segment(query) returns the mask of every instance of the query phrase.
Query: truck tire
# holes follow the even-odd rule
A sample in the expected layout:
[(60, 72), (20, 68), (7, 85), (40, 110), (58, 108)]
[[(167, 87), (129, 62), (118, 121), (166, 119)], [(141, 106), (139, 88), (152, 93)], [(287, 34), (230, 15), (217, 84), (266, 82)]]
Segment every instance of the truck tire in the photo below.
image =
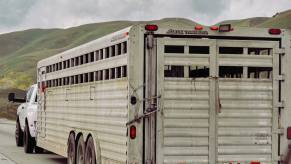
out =
[(35, 145), (35, 138), (33, 137), (31, 137), (29, 130), (29, 128), (27, 124), (26, 124), (24, 132), (24, 138), (23, 136), (24, 140), (24, 152), (27, 153), (33, 153), (33, 152)]
[(96, 164), (96, 159), (95, 148), (93, 138), (90, 136), (88, 139), (86, 146), (85, 153), (85, 164)]
[(73, 133), (72, 132), (69, 136), (68, 141), (67, 156), (67, 164), (76, 164), (76, 148), (75, 137)]
[(15, 136), (16, 144), (18, 147), (23, 146), (23, 131), (21, 129), (20, 124), (18, 118), (16, 122)]
[(84, 164), (85, 162), (85, 144), (84, 140), (83, 135), (81, 135), (78, 140), (77, 149), (77, 157), (76, 164)]
[(40, 147), (36, 146), (35, 147), (35, 153), (40, 154), (42, 154), (44, 151), (44, 149)]

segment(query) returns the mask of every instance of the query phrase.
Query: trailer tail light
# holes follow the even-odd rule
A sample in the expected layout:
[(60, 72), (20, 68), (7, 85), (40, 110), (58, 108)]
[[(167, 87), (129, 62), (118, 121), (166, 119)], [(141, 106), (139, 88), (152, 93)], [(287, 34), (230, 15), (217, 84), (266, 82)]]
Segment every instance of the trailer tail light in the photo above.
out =
[(219, 27), (217, 26), (211, 26), (210, 29), (214, 31), (220, 30), (219, 29)]
[(135, 139), (136, 137), (136, 128), (133, 124), (131, 127), (130, 125), (130, 137), (131, 139)]
[(274, 35), (280, 35), (281, 33), (281, 29), (269, 29), (269, 34)]
[(45, 92), (46, 88), (47, 88), (45, 84), (45, 82), (42, 82), (41, 88), (41, 92)]
[(250, 164), (260, 164), (260, 162), (258, 161), (251, 161)]
[(196, 25), (195, 28), (195, 30), (203, 30), (203, 26), (199, 25)]
[(219, 26), (219, 32), (228, 32), (233, 31), (233, 28), (231, 28), (231, 24), (223, 24)]
[(158, 30), (158, 26), (157, 25), (149, 24), (145, 26), (145, 30), (150, 31), (157, 31)]
[(291, 127), (288, 127), (287, 130), (287, 139), (290, 140), (291, 140)]

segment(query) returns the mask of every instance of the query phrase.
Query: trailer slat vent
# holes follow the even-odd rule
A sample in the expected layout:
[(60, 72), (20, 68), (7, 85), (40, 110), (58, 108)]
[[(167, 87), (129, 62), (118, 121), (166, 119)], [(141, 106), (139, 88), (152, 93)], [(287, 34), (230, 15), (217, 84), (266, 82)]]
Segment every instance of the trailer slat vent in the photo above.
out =
[(165, 53), (184, 53), (184, 46), (170, 45), (165, 45)]
[(243, 54), (243, 48), (241, 47), (219, 47), (219, 54)]
[(209, 46), (189, 46), (189, 54), (209, 54)]

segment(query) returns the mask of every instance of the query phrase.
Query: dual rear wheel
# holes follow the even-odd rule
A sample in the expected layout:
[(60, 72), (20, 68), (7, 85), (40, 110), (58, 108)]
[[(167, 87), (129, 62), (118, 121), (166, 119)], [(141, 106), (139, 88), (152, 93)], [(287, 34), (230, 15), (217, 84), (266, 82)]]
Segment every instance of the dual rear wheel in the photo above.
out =
[(76, 145), (75, 138), (75, 137), (73, 133), (71, 133), (68, 140), (68, 154), (67, 163), (70, 164), (96, 164), (96, 159), (94, 143), (93, 138), (90, 136), (87, 141), (87, 143), (86, 145), (82, 134), (79, 138)]

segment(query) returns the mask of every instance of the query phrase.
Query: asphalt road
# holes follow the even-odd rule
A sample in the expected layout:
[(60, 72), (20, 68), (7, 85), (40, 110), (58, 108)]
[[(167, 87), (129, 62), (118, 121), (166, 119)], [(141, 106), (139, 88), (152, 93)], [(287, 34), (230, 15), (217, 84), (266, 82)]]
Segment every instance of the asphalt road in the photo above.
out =
[(43, 154), (25, 154), (23, 148), (24, 147), (17, 147), (15, 143), (14, 133), (15, 127), (15, 122), (0, 118), (0, 164), (64, 164), (66, 163), (66, 159), (61, 156), (51, 153), (48, 152)]

